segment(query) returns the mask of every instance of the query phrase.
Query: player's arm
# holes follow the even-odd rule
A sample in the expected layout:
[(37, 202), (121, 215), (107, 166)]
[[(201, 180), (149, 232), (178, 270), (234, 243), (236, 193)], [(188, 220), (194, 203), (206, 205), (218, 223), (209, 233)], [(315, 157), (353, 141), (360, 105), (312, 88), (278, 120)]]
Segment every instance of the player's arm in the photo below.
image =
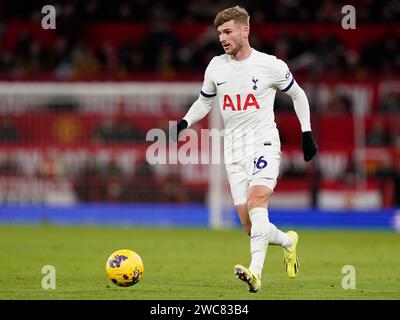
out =
[(313, 137), (311, 128), (310, 119), (310, 110), (308, 100), (306, 95), (303, 89), (298, 85), (293, 78), (293, 84), (285, 93), (289, 95), (292, 99), (295, 111), (300, 123), (302, 132), (302, 147), (305, 161), (310, 161), (314, 157), (317, 152), (318, 148)]
[(177, 124), (175, 132), (175, 127), (171, 133), (173, 139), (178, 140), (180, 132), (194, 124), (204, 118), (208, 114), (212, 107), (214, 99), (216, 95), (216, 87), (213, 81), (212, 82), (210, 67), (213, 61), (212, 59), (205, 72), (203, 84), (200, 94), (197, 100), (193, 103), (184, 117)]
[(300, 122), (302, 134), (302, 148), (305, 161), (310, 161), (315, 155), (317, 153), (318, 147), (313, 137), (311, 128), (310, 117), (310, 110), (307, 96), (302, 88), (297, 83), (288, 69), (287, 65), (282, 60), (278, 60), (277, 67), (278, 67), (276, 85), (280, 90), (290, 96), (292, 99), (296, 115)]
[(213, 102), (215, 95), (212, 96), (212, 97), (204, 95), (202, 91), (198, 98), (192, 105), (186, 114), (177, 124), (176, 129), (176, 134), (174, 128), (172, 133), (174, 140), (178, 140), (180, 132), (194, 124), (204, 118), (208, 114), (212, 107)]
[(212, 107), (215, 96), (215, 95), (211, 95), (205, 94), (202, 90), (198, 98), (192, 105), (182, 120), (187, 122), (187, 127), (189, 127), (202, 119), (208, 114)]

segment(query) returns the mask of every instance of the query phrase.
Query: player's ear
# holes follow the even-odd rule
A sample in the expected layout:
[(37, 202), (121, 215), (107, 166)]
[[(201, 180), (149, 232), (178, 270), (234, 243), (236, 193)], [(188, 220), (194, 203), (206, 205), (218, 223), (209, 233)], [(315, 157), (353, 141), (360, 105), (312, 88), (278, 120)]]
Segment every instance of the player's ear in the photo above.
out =
[(245, 25), (242, 27), (242, 32), (245, 37), (248, 38), (249, 34), (249, 26)]

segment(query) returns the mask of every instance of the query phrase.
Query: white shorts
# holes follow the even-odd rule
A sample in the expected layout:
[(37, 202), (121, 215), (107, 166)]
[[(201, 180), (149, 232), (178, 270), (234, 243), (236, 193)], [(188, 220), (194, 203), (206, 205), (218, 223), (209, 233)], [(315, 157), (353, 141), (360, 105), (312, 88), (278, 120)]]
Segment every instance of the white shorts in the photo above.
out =
[(276, 185), (279, 173), (279, 169), (281, 158), (281, 153), (279, 149), (277, 150), (269, 145), (266, 145), (258, 150), (254, 155), (255, 156), (248, 157), (238, 162), (230, 164), (226, 164), (226, 169), (234, 205), (245, 204), (247, 203), (248, 190), (250, 186), (259, 185), (263, 185), (269, 188), (273, 191)]

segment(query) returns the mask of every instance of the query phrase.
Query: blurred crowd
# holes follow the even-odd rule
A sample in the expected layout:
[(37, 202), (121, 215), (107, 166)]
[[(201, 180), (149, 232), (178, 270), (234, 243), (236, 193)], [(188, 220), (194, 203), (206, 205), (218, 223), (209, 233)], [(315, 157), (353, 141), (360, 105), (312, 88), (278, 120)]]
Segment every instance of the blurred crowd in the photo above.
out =
[(110, 0), (54, 0), (50, 2), (46, 0), (27, 1), (21, 0), (7, 0), (0, 3), (0, 18), (17, 17), (27, 19), (36, 19), (42, 6), (50, 4), (56, 6), (57, 11), (61, 11), (64, 17), (73, 15), (76, 20), (95, 21), (148, 21), (161, 14), (166, 16), (173, 22), (179, 21), (196, 22), (211, 22), (217, 12), (229, 6), (240, 5), (247, 9), (255, 23), (270, 22), (291, 22), (295, 21), (310, 22), (337, 23), (342, 19), (341, 8), (346, 5), (353, 5), (357, 10), (357, 21), (361, 23), (382, 22), (398, 22), (400, 15), (400, 5), (398, 0), (381, 1), (377, 0), (324, 0), (320, 1), (306, 0), (240, 0), (236, 1), (228, 0), (190, 0), (182, 1), (122, 0), (117, 2)]
[[(310, 23), (316, 28), (321, 24), (339, 25), (342, 18), (341, 6), (354, 3), (357, 11), (357, 24), (369, 23), (391, 25), (399, 21), (400, 9), (400, 1), (379, 1), (373, 0), (351, 1), (295, 1), (291, 0), (277, 1), (219, 1), (203, 0), (176, 2), (147, 1), (143, 0), (121, 1), (77, 0), (73, 1), (53, 1), (57, 14), (57, 24), (55, 40), (50, 47), (43, 46), (29, 32), (17, 35), (17, 42), (14, 52), (6, 52), (0, 49), (0, 75), (14, 78), (39, 77), (44, 74), (60, 79), (98, 78), (102, 77), (123, 80), (141, 73), (155, 73), (161, 78), (172, 80), (183, 73), (202, 73), (209, 61), (214, 55), (223, 53), (215, 32), (209, 32), (184, 44), (171, 26), (176, 22), (189, 24), (204, 23), (211, 26), (216, 13), (227, 6), (239, 3), (248, 9), (254, 26), (266, 23)], [(258, 49), (277, 56), (286, 61), (294, 68), (309, 72), (323, 69), (325, 74), (353, 75), (360, 78), (375, 77), (377, 73), (389, 76), (400, 73), (400, 39), (397, 33), (389, 31), (381, 39), (367, 38), (360, 51), (349, 50), (334, 33), (319, 40), (313, 38), (305, 31), (297, 37), (284, 32), (272, 41), (266, 41), (260, 37), (255, 29), (251, 36), (251, 44)], [(91, 48), (84, 39), (85, 29), (89, 24), (99, 22), (127, 22), (148, 24), (149, 28), (138, 42), (127, 41), (118, 46), (106, 41), (100, 48)], [(43, 15), (40, 10), (47, 1), (17, 1), (2, 1), (0, 5), (0, 23), (12, 19), (20, 19), (40, 22)], [(0, 38), (8, 31), (3, 29)]]
[(109, 202), (130, 203), (134, 202), (149, 203), (170, 203), (201, 202), (205, 202), (205, 194), (196, 195), (189, 193), (182, 180), (181, 176), (178, 171), (168, 173), (164, 175), (156, 175), (152, 166), (145, 162), (139, 165), (133, 173), (127, 174), (114, 160), (105, 165), (99, 165), (95, 159), (88, 159), (73, 180), (74, 188), (79, 201), (84, 202)]
[[(400, 19), (400, 0), (319, 1), (307, 0), (253, 0), (243, 1), (209, 0), (168, 1), (126, 0), (119, 1), (101, 0), (63, 0), (46, 1), (6, 0), (0, 2), (0, 79), (21, 80), (115, 80), (142, 79), (148, 74), (158, 80), (175, 80), (187, 73), (192, 79), (201, 80), (205, 68), (212, 57), (223, 52), (212, 23), (216, 13), (229, 6), (240, 4), (250, 12), (252, 30), (250, 41), (253, 47), (287, 61), (293, 72), (304, 76), (310, 82), (317, 82), (318, 77), (325, 76), (330, 80), (350, 78), (354, 81), (389, 79), (400, 77), (400, 38), (398, 26)], [(172, 172), (164, 176), (157, 176), (151, 167), (144, 163), (136, 168), (134, 172), (127, 173), (115, 161), (99, 166), (93, 159), (88, 159), (74, 175), (63, 172), (64, 176), (73, 177), (73, 185), (79, 201), (140, 202), (206, 202), (206, 192), (188, 192), (179, 174)], [(374, 101), (372, 120), (365, 129), (365, 145), (370, 148), (383, 148), (400, 150), (400, 122), (393, 121), (400, 112), (400, 89), (381, 94), (379, 101)], [(343, 15), (340, 9), (345, 5), (355, 5), (357, 26), (385, 27), (386, 32), (380, 37), (369, 36), (365, 38), (358, 50), (349, 49), (337, 33), (328, 34), (324, 37), (316, 39), (306, 29), (295, 35), (286, 31), (285, 26), (292, 23), (304, 24), (311, 28), (323, 26), (339, 26)], [(40, 9), (47, 4), (55, 5), (57, 15), (57, 29), (53, 30), (54, 38), (50, 45), (43, 45), (32, 32), (15, 33), (14, 45), (12, 51), (3, 50), (4, 40), (12, 30), (6, 30), (7, 23), (11, 21), (33, 22), (39, 24), (43, 16)], [(89, 25), (103, 22), (112, 23), (134, 23), (147, 26), (137, 41), (126, 40), (117, 46), (106, 40), (99, 47), (91, 46), (86, 33)], [(134, 144), (144, 140), (145, 133), (126, 120), (116, 124), (106, 118), (90, 133), (90, 144), (100, 144), (114, 145), (130, 143)], [(398, 156), (393, 166), (385, 162), (365, 171), (369, 178), (377, 178), (383, 185), (391, 185), (394, 191), (391, 203), (400, 207), (400, 162)], [(354, 110), (354, 101), (345, 93), (332, 94), (324, 106), (316, 110), (314, 101), (310, 99), (312, 109), (320, 116), (350, 116)], [(26, 142), (11, 120), (4, 116), (0, 122), (0, 144), (10, 146)], [(303, 178), (311, 176), (317, 181), (314, 186), (321, 182), (321, 172), (312, 167), (310, 172), (291, 164), (282, 173), (284, 177)], [(0, 176), (18, 176), (21, 170), (16, 156), (0, 157)], [(194, 28), (198, 25), (207, 26), (201, 35), (185, 41), (173, 26), (178, 23)], [(282, 31), (271, 40), (266, 40), (256, 27), (266, 23), (282, 25)], [(275, 105), (276, 110), (293, 112), (293, 107), (290, 98), (278, 94)], [(46, 163), (34, 174), (40, 177), (53, 176), (49, 167), (58, 167), (59, 160), (50, 165)], [(353, 158), (349, 165), (338, 180), (345, 180), (355, 174), (355, 162)], [(282, 144), (291, 143), (281, 131)], [(63, 111), (75, 113), (79, 110), (64, 107)]]

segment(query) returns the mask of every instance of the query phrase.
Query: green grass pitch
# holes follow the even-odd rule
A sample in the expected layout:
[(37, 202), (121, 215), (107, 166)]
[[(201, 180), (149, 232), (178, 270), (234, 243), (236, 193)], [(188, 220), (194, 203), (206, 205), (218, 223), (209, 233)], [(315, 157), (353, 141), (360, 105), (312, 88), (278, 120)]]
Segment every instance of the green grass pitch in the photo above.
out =
[[(233, 277), (233, 266), (238, 263), (249, 265), (249, 238), (240, 229), (215, 231), (207, 229), (128, 228), (84, 226), (79, 227), (39, 225), (34, 226), (0, 226), (0, 299), (92, 299), (201, 300), (301, 299), (400, 299), (400, 245), (399, 234), (389, 232), (367, 231), (329, 231), (299, 230), (300, 240), (298, 250), (301, 269), (297, 279), (288, 279), (284, 271), (282, 248), (275, 246), (269, 246), (264, 270), (262, 291), (257, 294), (247, 292), (246, 285)], [(135, 286), (124, 288), (116, 287), (105, 275), (105, 264), (108, 257), (113, 251), (123, 248), (134, 250), (142, 256), (145, 268), (143, 279)], [(56, 269), (56, 290), (42, 290), (41, 281), (44, 276), (41, 272), (43, 265), (53, 265)], [(356, 271), (356, 289), (344, 290), (341, 285), (343, 276), (342, 267), (346, 265), (353, 265)]]

